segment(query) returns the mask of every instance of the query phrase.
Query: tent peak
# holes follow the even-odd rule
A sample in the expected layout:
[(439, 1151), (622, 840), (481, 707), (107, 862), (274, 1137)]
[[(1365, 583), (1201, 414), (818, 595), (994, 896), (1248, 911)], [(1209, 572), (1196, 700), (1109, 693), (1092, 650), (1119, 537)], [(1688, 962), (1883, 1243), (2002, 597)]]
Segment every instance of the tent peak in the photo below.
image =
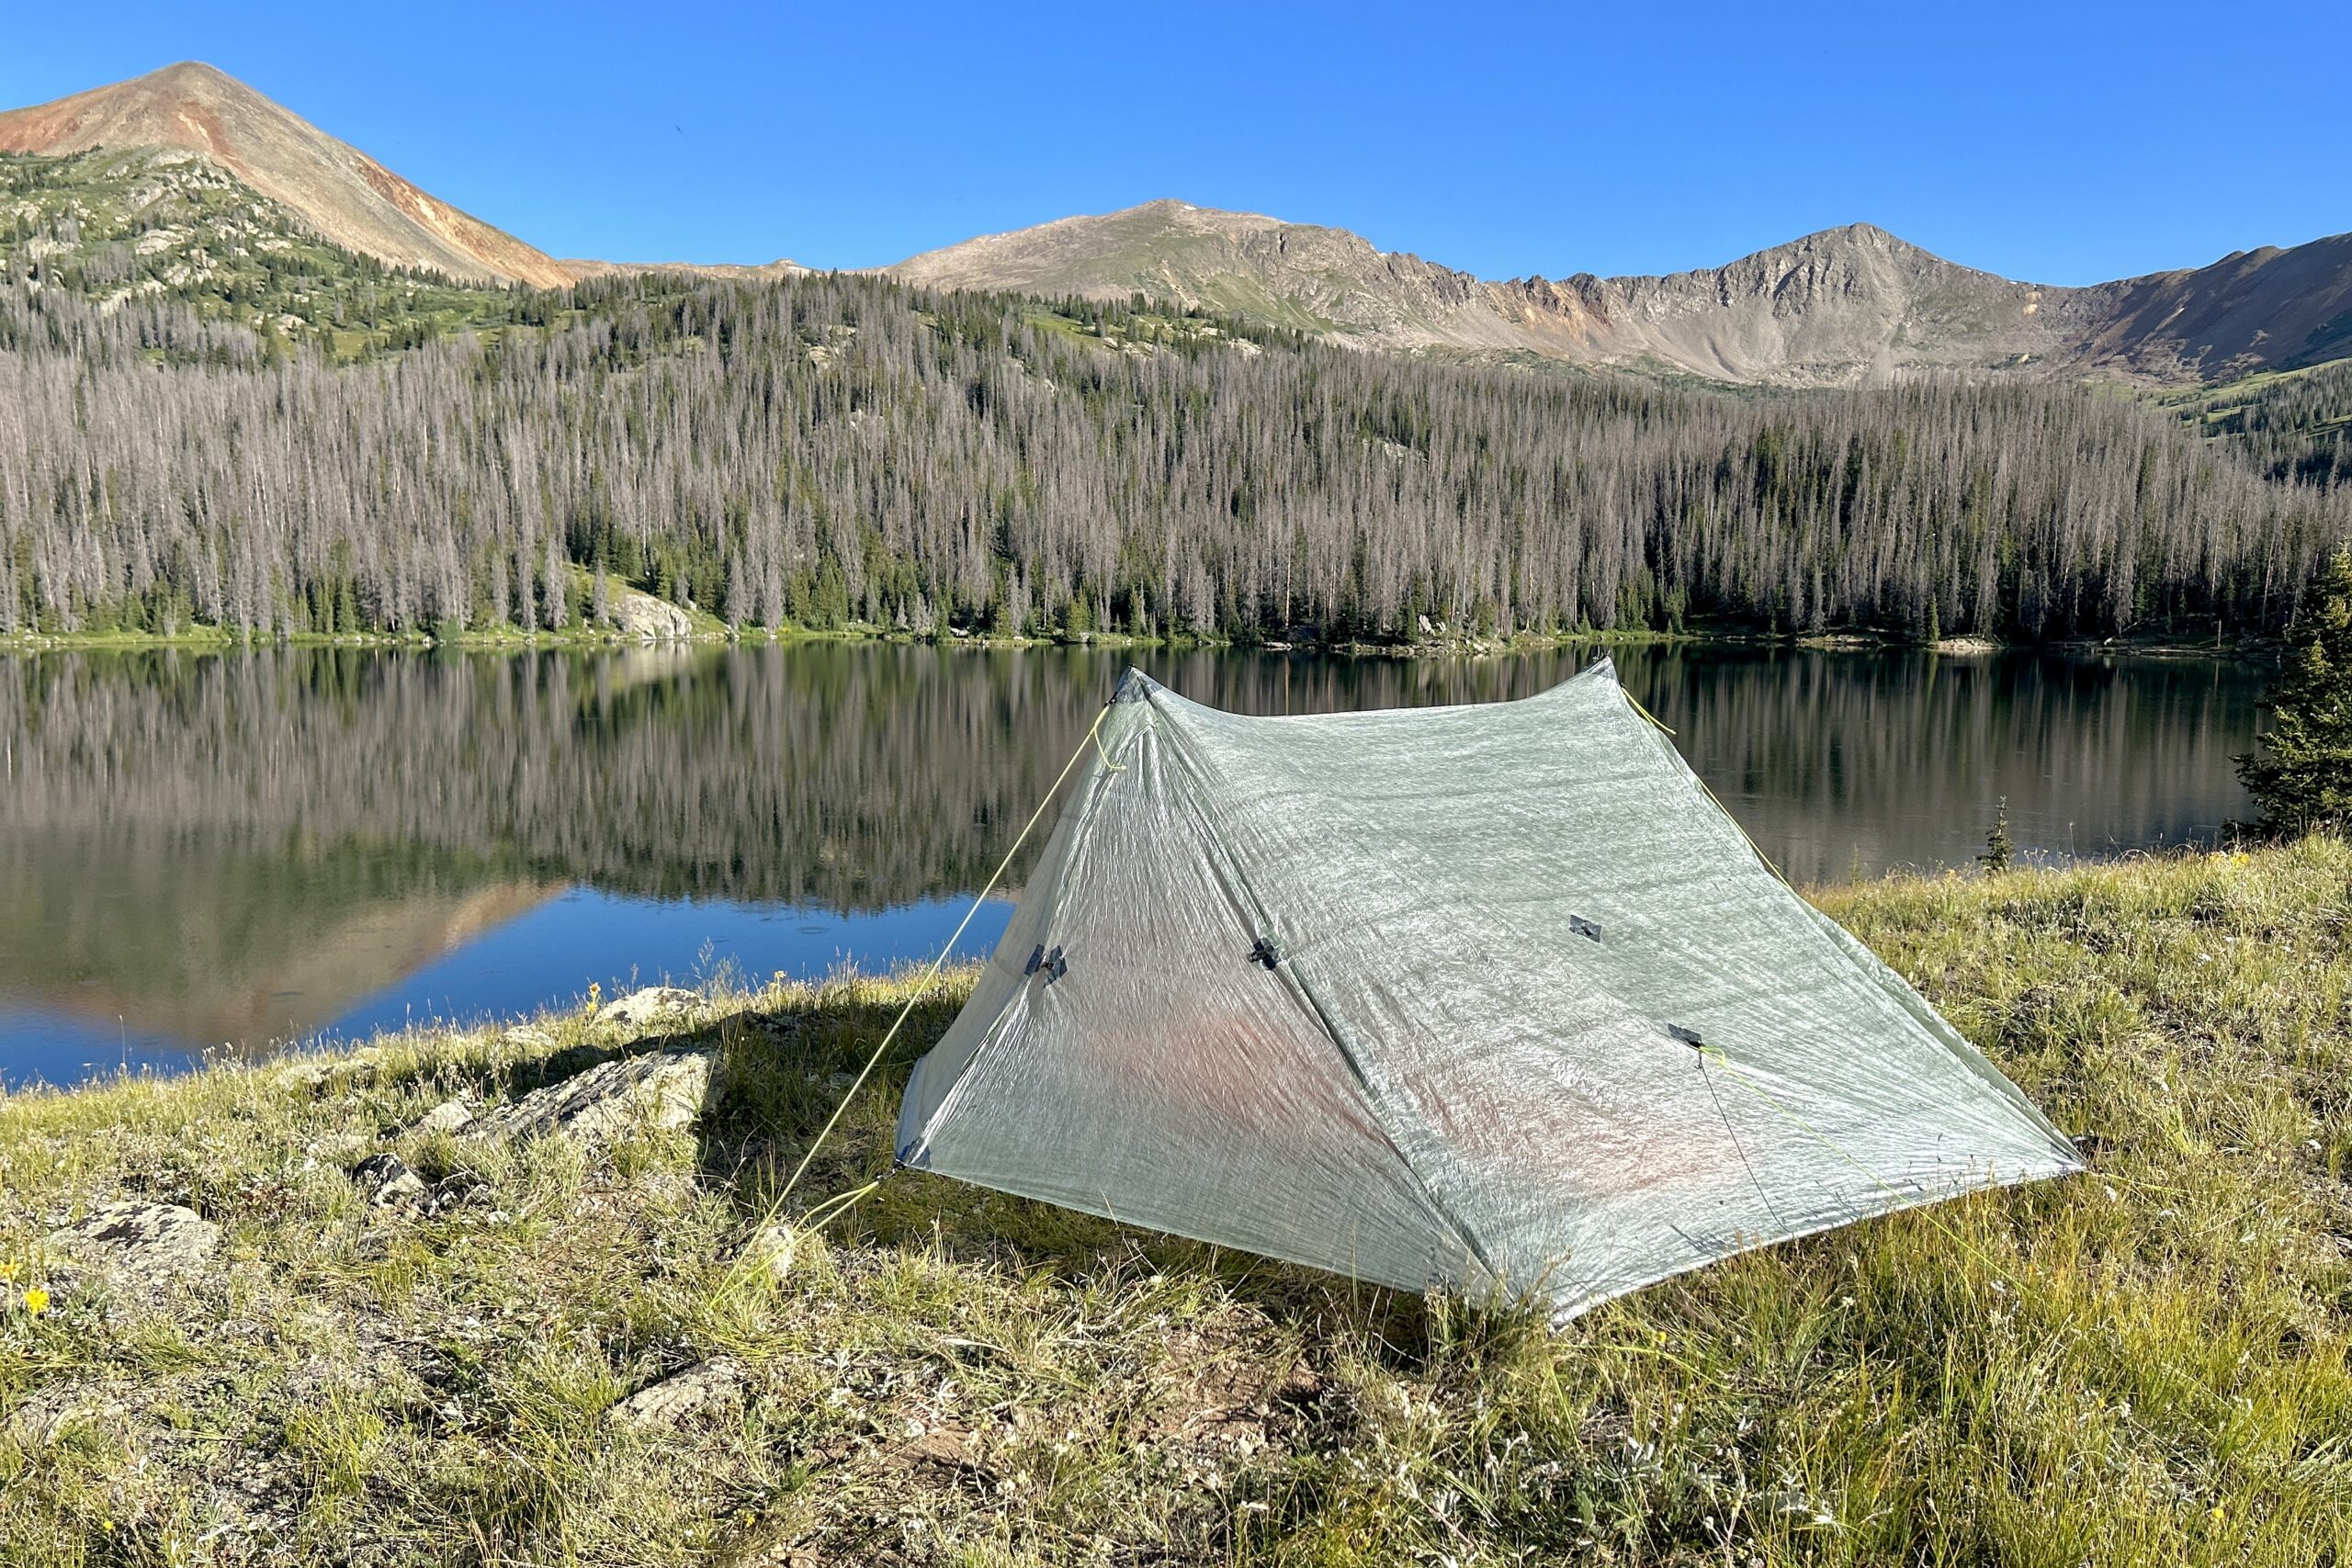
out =
[(1109, 700), (1111, 705), (1147, 700), (1153, 692), (1167, 689), (1137, 667), (1128, 666)]

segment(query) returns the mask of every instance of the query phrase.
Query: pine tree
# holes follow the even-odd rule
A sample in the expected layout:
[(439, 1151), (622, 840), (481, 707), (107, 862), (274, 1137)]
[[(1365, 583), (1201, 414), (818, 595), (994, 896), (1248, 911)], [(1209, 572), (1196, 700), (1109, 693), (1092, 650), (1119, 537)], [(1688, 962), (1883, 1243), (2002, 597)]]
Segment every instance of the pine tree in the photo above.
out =
[(1987, 838), (1985, 851), (1976, 857), (1989, 874), (2000, 874), (2009, 869), (2014, 860), (2015, 845), (2009, 831), (2006, 796), (1998, 801), (1996, 818)]
[(2352, 818), (2352, 547), (2341, 547), (2312, 579), (2292, 628), (2279, 679), (2270, 694), (2272, 726), (2261, 738), (2262, 750), (2237, 758), (2239, 775), (2264, 812), (2263, 826), (2273, 832), (2290, 833), (2340, 826)]

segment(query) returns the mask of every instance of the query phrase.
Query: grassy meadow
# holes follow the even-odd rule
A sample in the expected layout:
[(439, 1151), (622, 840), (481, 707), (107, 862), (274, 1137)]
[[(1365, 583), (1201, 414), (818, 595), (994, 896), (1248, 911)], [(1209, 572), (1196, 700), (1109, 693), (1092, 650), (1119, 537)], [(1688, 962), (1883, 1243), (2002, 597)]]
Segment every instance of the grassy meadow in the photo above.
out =
[[(270, 1065), (0, 1099), (0, 1562), (19, 1563), (1145, 1564), (1897, 1564), (2352, 1563), (2352, 961), (2345, 944), (2352, 848), (2315, 840), (2276, 850), (1974, 877), (1892, 878), (1816, 897), (1932, 998), (2091, 1151), (2085, 1176), (1973, 1197), (1752, 1254), (1606, 1305), (1556, 1333), (1526, 1317), (1409, 1297), (907, 1173), (775, 1256), (742, 1247), (910, 982), (861, 978), (716, 996), (662, 1039), (635, 1042), (584, 1010), (511, 1031), (413, 1034), (320, 1073)], [(628, 1136), (597, 1156), (554, 1138), (518, 1147), (414, 1126), (453, 1095), (493, 1102), (614, 1053), (683, 1040), (718, 1046), (729, 1087), (699, 1127)], [(152, 1291), (70, 1275), (44, 1235), (122, 1197), (188, 1204), (225, 1230), (210, 1272)], [(887, 1169), (898, 1084), (956, 1009), (966, 975), (927, 999), (803, 1185), (809, 1199), (847, 1191)], [(724, 1393), (666, 1426), (617, 1420), (616, 1401), (714, 1359), (730, 1370)], [(346, 1173), (381, 1150), (396, 1150), (432, 1189), (430, 1204), (372, 1205)]]

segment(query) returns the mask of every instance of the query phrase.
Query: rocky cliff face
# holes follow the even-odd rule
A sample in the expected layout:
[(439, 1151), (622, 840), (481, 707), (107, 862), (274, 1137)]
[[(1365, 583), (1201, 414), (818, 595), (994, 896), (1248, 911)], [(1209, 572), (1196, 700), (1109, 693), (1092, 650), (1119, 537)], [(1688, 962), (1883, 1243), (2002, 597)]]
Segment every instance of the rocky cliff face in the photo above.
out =
[(572, 281), (570, 270), (529, 245), (435, 198), (369, 158), (209, 65), (186, 62), (41, 105), (0, 113), (0, 151), (60, 154), (97, 148), (178, 147), (200, 152), (254, 190), (277, 201), (324, 238), (396, 266), (426, 269), (468, 282), (516, 282), (554, 288)]
[(1660, 276), (1485, 281), (1408, 254), (1382, 253), (1351, 232), (1161, 201), (1106, 216), (1067, 219), (919, 255), (887, 270), (922, 286), (1119, 299), (1136, 293), (1377, 346), (1529, 353), (1573, 363), (1632, 367), (1742, 384), (1833, 385), (1887, 379), (1910, 370), (2093, 372), (2162, 381), (2195, 381), (2352, 353), (2352, 236), (2229, 258), (2214, 266), (2077, 288), (2039, 287), (1955, 265), (1865, 223), (1815, 234), (1716, 267)]

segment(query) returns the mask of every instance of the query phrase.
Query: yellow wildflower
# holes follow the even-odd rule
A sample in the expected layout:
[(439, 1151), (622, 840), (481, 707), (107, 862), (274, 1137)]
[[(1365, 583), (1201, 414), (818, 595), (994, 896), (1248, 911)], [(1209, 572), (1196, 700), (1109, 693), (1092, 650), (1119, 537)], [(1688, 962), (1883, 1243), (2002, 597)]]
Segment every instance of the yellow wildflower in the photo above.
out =
[(37, 1316), (44, 1313), (50, 1304), (51, 1295), (46, 1289), (37, 1286), (28, 1288), (23, 1294), (24, 1305), (30, 1314)]
[(0, 1260), (0, 1282), (7, 1282), (15, 1280), (21, 1271), (21, 1264), (15, 1260)]

